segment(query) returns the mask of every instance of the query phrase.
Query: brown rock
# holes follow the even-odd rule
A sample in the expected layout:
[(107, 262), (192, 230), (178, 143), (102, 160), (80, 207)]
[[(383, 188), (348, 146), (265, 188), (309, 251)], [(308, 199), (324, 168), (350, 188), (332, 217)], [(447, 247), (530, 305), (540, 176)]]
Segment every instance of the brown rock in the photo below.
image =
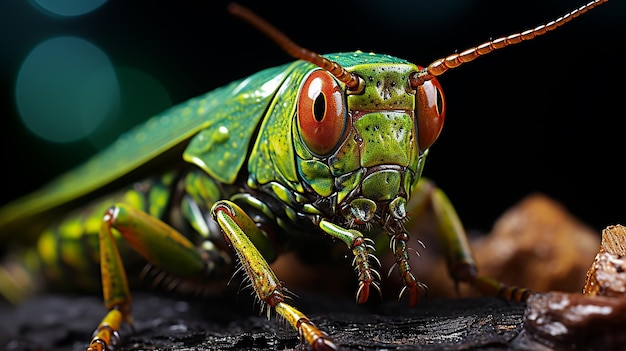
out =
[(610, 226), (603, 230), (601, 247), (588, 271), (583, 292), (585, 294), (594, 296), (597, 295), (615, 297), (626, 297), (626, 260), (624, 256), (626, 255), (626, 228), (620, 225)]
[(524, 319), (524, 329), (534, 339), (556, 350), (596, 350), (600, 351), (617, 350), (624, 350), (626, 346), (626, 335), (623, 331), (626, 327), (626, 299), (601, 296), (589, 296), (578, 293), (549, 292), (533, 294), (528, 298)]
[(488, 236), (477, 239), (472, 244), (480, 274), (500, 280), (505, 283), (538, 291), (546, 291), (557, 290), (567, 292), (580, 292), (588, 266), (597, 251), (600, 240), (596, 233), (571, 215), (562, 205), (542, 194), (532, 194), (502, 215), (495, 223), (492, 231)]
[(587, 273), (583, 294), (577, 293), (550, 292), (531, 295), (528, 300), (524, 318), (525, 331), (533, 338), (557, 350), (626, 350), (626, 336), (623, 332), (626, 327), (626, 262), (623, 257), (626, 253), (626, 228), (620, 225), (606, 227), (602, 234), (602, 242), (599, 250)]

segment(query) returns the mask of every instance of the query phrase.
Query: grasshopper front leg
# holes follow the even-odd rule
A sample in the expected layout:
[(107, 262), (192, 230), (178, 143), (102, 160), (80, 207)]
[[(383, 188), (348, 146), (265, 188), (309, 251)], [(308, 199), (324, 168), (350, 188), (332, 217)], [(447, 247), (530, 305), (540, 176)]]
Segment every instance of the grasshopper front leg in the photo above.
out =
[(437, 231), (443, 253), (446, 259), (449, 273), (457, 285), (460, 282), (467, 283), (482, 293), (491, 296), (501, 296), (508, 300), (525, 301), (531, 292), (527, 289), (509, 286), (499, 281), (478, 274), (472, 251), (463, 226), (456, 211), (448, 198), (443, 191), (435, 186), (432, 181), (422, 178), (413, 193), (408, 206), (413, 215), (418, 215), (429, 205), (433, 210), (437, 225)]
[(158, 219), (130, 206), (120, 203), (107, 210), (102, 222), (99, 233), (100, 266), (101, 270), (104, 301), (106, 307), (109, 311), (98, 326), (87, 350), (92, 351), (99, 351), (108, 350), (116, 344), (119, 338), (118, 333), (123, 321), (132, 327), (131, 306), (131, 296), (124, 267), (114, 236), (114, 230), (119, 232), (134, 250), (138, 252), (152, 264), (180, 278), (199, 276), (205, 269), (205, 263), (201, 255), (191, 242), (171, 227)]
[(342, 241), (348, 245), (348, 248), (352, 250), (354, 257), (353, 265), (358, 276), (359, 283), (359, 287), (356, 294), (356, 299), (359, 304), (364, 303), (368, 300), (370, 287), (374, 287), (381, 296), (382, 294), (379, 285), (380, 275), (376, 270), (371, 268), (370, 259), (374, 260), (380, 267), (380, 263), (376, 257), (368, 252), (374, 250), (373, 243), (371, 239), (364, 237), (362, 233), (356, 230), (350, 229), (346, 229), (325, 220), (321, 220), (319, 226), (324, 232)]
[(213, 206), (211, 211), (214, 218), (221, 228), (226, 238), (232, 246), (259, 300), (268, 305), (268, 316), (272, 308), (299, 332), (300, 338), (308, 343), (316, 350), (336, 350), (337, 347), (327, 334), (321, 331), (302, 313), (286, 302), (282, 285), (262, 255), (250, 239), (250, 237), (261, 238), (262, 234), (250, 217), (237, 205), (229, 201), (219, 201)]

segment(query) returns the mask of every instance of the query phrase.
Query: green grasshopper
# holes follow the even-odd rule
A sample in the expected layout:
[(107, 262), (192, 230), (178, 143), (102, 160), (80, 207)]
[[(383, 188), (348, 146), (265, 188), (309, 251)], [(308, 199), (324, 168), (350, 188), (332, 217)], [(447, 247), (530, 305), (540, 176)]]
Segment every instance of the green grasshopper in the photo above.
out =
[[(358, 284), (356, 302), (366, 303), (372, 291), (380, 292), (373, 236), (385, 232), (403, 287), (399, 296), (408, 295), (409, 305), (416, 305), (424, 286), (412, 272), (409, 256), (408, 212), (417, 217), (429, 205), (434, 211), (451, 278), (456, 282), (468, 283), (481, 292), (521, 301), (531, 293), (479, 275), (461, 222), (446, 195), (421, 175), (429, 149), (440, 134), (445, 116), (445, 100), (436, 76), (495, 50), (533, 38), (556, 28), (607, 0), (595, 0), (548, 24), (488, 42), (421, 67), (392, 56), (359, 52), (320, 55), (297, 45), (274, 28), (245, 9), (233, 4), (229, 10), (259, 28), (299, 61), (267, 69), (169, 109), (116, 141), (112, 146), (73, 171), (59, 177), (44, 188), (0, 209), (0, 242), (7, 243), (10, 236), (24, 231), (39, 233), (37, 247), (40, 262), (47, 276), (58, 281), (69, 271), (78, 276), (93, 276), (92, 267), (99, 267), (105, 306), (109, 310), (97, 327), (87, 350), (106, 350), (115, 345), (122, 322), (132, 324), (130, 290), (126, 270), (133, 253), (171, 278), (170, 282), (184, 289), (197, 289), (241, 270), (268, 314), (273, 311), (286, 320), (305, 342), (317, 350), (333, 350), (339, 347), (286, 299), (286, 290), (269, 265), (294, 242), (325, 234), (343, 243), (352, 254)], [(10, 298), (19, 289), (0, 274), (0, 292)]]

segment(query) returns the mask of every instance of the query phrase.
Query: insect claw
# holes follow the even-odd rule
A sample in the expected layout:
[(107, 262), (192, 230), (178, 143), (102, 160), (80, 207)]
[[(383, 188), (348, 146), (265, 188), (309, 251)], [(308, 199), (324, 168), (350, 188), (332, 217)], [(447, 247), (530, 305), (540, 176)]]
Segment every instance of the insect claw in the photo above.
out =
[(359, 287), (356, 294), (356, 298), (357, 304), (360, 304), (364, 303), (368, 300), (369, 294), (369, 290), (370, 282), (366, 283), (361, 281), (359, 284)]
[[(111, 348), (114, 348), (120, 343), (121, 337), (118, 331), (116, 330), (115, 329), (112, 333), (111, 340)], [(131, 327), (133, 330), (134, 333), (134, 328), (131, 323)]]
[(404, 296), (407, 291), (409, 291), (409, 306), (413, 307), (414, 306), (416, 305), (419, 299), (419, 293), (418, 288), (422, 286), (418, 282), (417, 284), (410, 286), (404, 286), (399, 295), (398, 300), (399, 300)]

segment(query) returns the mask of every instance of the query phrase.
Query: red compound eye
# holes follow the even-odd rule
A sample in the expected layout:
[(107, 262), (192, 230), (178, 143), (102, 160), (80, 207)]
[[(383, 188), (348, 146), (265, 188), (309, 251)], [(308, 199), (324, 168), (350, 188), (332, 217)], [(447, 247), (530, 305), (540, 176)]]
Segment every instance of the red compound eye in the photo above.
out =
[(435, 77), (415, 87), (416, 93), (416, 110), (418, 130), (418, 143), (421, 150), (425, 150), (433, 144), (438, 137), (442, 129), (445, 117), (445, 102), (441, 86)]
[(297, 117), (301, 138), (310, 151), (319, 156), (328, 155), (339, 143), (346, 125), (346, 108), (342, 89), (333, 76), (323, 70), (316, 70), (307, 77), (301, 89), (297, 107)]

